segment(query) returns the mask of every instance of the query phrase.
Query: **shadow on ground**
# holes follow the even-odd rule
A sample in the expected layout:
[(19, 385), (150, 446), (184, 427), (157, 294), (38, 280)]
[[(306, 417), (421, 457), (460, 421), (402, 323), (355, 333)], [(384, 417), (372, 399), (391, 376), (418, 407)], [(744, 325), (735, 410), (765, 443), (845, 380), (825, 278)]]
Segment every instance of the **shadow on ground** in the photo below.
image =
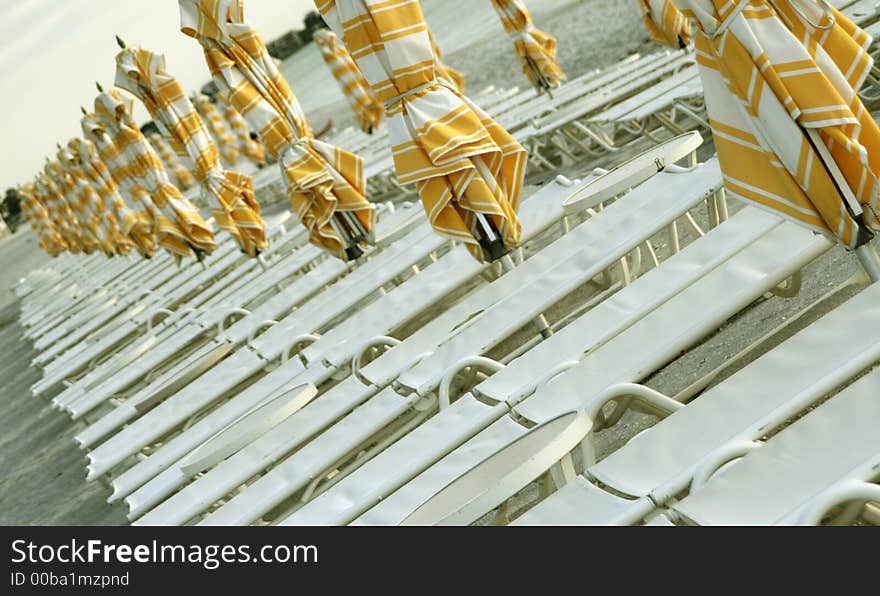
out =
[(125, 508), (119, 505), (111, 506), (105, 501), (111, 492), (104, 484), (85, 482), (86, 457), (72, 440), (79, 426), (65, 414), (52, 409), (46, 399), (31, 395), (30, 386), (40, 378), (40, 372), (29, 365), (35, 353), (29, 341), (24, 338), (18, 321), (19, 305), (14, 301), (0, 310), (0, 525), (117, 525), (126, 523)]

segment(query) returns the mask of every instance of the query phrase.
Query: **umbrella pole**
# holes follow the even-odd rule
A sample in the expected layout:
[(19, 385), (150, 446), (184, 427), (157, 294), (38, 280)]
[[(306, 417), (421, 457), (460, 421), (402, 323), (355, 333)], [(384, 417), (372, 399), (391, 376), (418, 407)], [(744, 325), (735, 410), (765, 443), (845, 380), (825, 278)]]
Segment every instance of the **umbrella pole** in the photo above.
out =
[(357, 244), (357, 241), (351, 237), (346, 226), (343, 219), (337, 219), (337, 214), (334, 213), (331, 217), (329, 222), (331, 226), (337, 234), (344, 245), (344, 249), (346, 256), (346, 260), (353, 261), (362, 256), (363, 252)]
[(880, 257), (871, 243), (865, 243), (854, 250), (863, 269), (868, 275), (872, 283), (880, 281)]

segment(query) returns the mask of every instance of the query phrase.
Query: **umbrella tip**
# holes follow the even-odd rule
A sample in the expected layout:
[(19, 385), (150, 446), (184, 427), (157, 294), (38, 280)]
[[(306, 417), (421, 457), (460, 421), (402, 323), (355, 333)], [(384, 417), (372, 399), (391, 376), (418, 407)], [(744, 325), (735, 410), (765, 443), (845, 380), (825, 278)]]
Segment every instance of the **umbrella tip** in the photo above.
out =
[(102, 86), (99, 82), (96, 81), (96, 86), (99, 92), (103, 93), (104, 90)]
[(81, 113), (84, 115), (87, 115), (87, 113), (86, 109), (82, 106), (80, 106)]
[(62, 149), (61, 144), (58, 142), (56, 142), (56, 146), (59, 150)]
[(124, 41), (117, 35), (115, 35), (115, 37), (117, 44), (120, 48), (121, 49), (126, 49), (126, 45)]

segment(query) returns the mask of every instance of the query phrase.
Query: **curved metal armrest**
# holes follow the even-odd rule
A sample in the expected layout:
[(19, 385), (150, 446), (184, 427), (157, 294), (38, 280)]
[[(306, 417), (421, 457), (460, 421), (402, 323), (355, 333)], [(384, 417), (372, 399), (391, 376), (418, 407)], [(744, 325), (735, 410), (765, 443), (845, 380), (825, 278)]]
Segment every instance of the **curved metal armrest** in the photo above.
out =
[(856, 480), (849, 480), (841, 483), (825, 491), (812, 500), (803, 512), (798, 518), (797, 525), (818, 525), (829, 511), (839, 505), (854, 501), (869, 501), (880, 502), (880, 485)]
[(156, 319), (159, 315), (165, 315), (165, 317), (172, 316), (174, 312), (166, 308), (159, 308), (153, 311), (147, 320), (146, 324), (147, 334), (152, 335), (154, 326)]
[[(592, 423), (591, 430), (582, 445), (583, 462), (585, 468), (597, 461), (595, 445), (593, 440), (595, 431), (612, 426), (617, 422), (626, 410), (632, 406), (635, 399), (643, 411), (664, 416), (684, 407), (684, 404), (650, 388), (634, 383), (620, 383), (607, 388), (588, 404), (586, 409)], [(610, 402), (616, 402), (616, 406), (613, 412), (607, 418), (602, 408)]]
[(694, 473), (691, 484), (690, 493), (694, 492), (703, 486), (719, 471), (734, 461), (740, 459), (748, 453), (761, 446), (761, 443), (754, 441), (734, 441), (717, 449), (708, 456), (699, 464)]
[(309, 345), (319, 340), (320, 336), (316, 334), (301, 334), (294, 339), (282, 353), (281, 358), (281, 362), (284, 363), (289, 360), (295, 348), (304, 345)]
[(356, 350), (351, 360), (351, 367), (352, 375), (362, 381), (359, 375), (360, 370), (362, 366), (363, 358), (369, 350), (378, 347), (391, 347), (401, 344), (400, 340), (389, 336), (376, 336), (366, 342)]
[(248, 310), (241, 308), (230, 308), (227, 312), (223, 314), (222, 318), (218, 321), (217, 325), (218, 331), (218, 335), (222, 334), (226, 329), (226, 324), (230, 316), (238, 314), (243, 316), (247, 316), (251, 314)]
[(485, 372), (494, 373), (505, 368), (505, 365), (492, 359), (481, 356), (471, 356), (463, 358), (457, 362), (451, 367), (445, 371), (439, 387), (439, 407), (441, 411), (446, 408), (451, 404), (450, 396), (451, 384), (455, 377), (463, 370), (470, 367), (480, 369)]
[(248, 344), (252, 343), (255, 338), (266, 329), (275, 325), (278, 324), (278, 320), (265, 320), (258, 325), (252, 329), (248, 336), (247, 341)]

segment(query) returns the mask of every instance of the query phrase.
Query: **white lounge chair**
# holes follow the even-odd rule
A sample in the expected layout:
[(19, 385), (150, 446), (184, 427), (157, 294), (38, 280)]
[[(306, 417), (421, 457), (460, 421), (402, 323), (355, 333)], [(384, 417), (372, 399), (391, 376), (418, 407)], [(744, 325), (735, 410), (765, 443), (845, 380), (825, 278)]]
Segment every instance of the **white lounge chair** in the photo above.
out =
[[(114, 481), (114, 486), (123, 495), (169, 466), (203, 440), (212, 430), (228, 422), (259, 402), (265, 394), (283, 386), (306, 382), (318, 384), (326, 381), (332, 376), (346, 371), (351, 360), (372, 337), (384, 337), (408, 323), (436, 304), (472, 282), (489, 268), (477, 262), (460, 245), (419, 273), (349, 318), (334, 326), (301, 351), (299, 361), (289, 361), (205, 418), (182, 435), (171, 440), (158, 452)], [(523, 236), (525, 242), (546, 230), (564, 215), (558, 198), (572, 191), (568, 186), (551, 184), (525, 202), (521, 212), (525, 221)], [(185, 475), (174, 482), (180, 483), (186, 480)], [(550, 208), (556, 198), (556, 209)]]
[[(613, 83), (523, 127), (515, 133), (516, 139), (530, 150), (530, 165), (540, 169), (554, 168), (566, 162), (567, 157), (576, 153), (575, 146), (584, 147), (587, 141), (593, 140), (593, 131), (584, 125), (584, 121), (654, 85), (661, 84), (664, 79), (693, 65), (693, 55), (685, 52), (673, 52), (663, 62), (621, 78)], [(609, 149), (597, 142), (587, 155), (601, 155)], [(572, 139), (578, 141), (573, 147)]]
[[(671, 414), (598, 463), (589, 466), (591, 455), (587, 448), (587, 470), (515, 521), (519, 524), (635, 524), (656, 513), (656, 506), (673, 502), (701, 476), (715, 471), (717, 466), (750, 450), (753, 441), (777, 428), (880, 359), (880, 308), (876, 306), (880, 287), (875, 284), (705, 393), (687, 406), (639, 386), (612, 386), (597, 396), (582, 395), (581, 403), (595, 420), (607, 400), (641, 399), (662, 411), (668, 407)], [(560, 407), (576, 404), (577, 397), (565, 395)], [(718, 476), (718, 481), (737, 470), (735, 465)], [(566, 388), (552, 385), (559, 396)]]
[[(495, 448), (502, 437), (510, 437), (513, 430), (522, 434), (531, 419), (519, 414), (543, 395), (553, 395), (550, 386), (543, 386), (552, 375), (569, 367), (568, 378), (574, 378), (575, 371), (596, 369), (600, 372), (582, 383), (585, 393), (609, 383), (642, 378), (718, 327), (722, 322), (828, 247), (828, 243), (810, 238), (809, 234), (749, 208), (667, 261), (488, 378), (424, 426), (292, 515), (291, 522), (347, 523), (364, 513), (363, 523), (399, 523), (427, 498)], [(768, 259), (770, 252), (797, 246), (801, 251)], [(383, 477), (374, 490), (366, 486), (371, 480)], [(409, 451), (409, 461), (403, 466), (402, 454)], [(369, 511), (382, 497), (394, 493)], [(401, 465), (404, 472), (390, 471)], [(551, 408), (557, 404), (545, 397)], [(619, 350), (629, 350), (621, 357)]]
[[(166, 335), (163, 342), (154, 347), (150, 339), (146, 340), (151, 350), (145, 353), (141, 344), (137, 345), (128, 353), (117, 358), (101, 371), (59, 397), (59, 401), (78, 418), (113, 395), (128, 388), (158, 367), (166, 371), (128, 401), (127, 418), (121, 419), (121, 412), (112, 414), (111, 419), (123, 423), (159, 399), (159, 394), (168, 396), (267, 326), (310, 298), (349, 270), (349, 266), (337, 260), (324, 260), (306, 274), (301, 273), (325, 255), (321, 250), (309, 245), (290, 255), (266, 272), (254, 271), (252, 275), (238, 280), (236, 293), (218, 296), (221, 301), (205, 312), (196, 314), (182, 327)], [(416, 209), (404, 210), (386, 218), (377, 225), (379, 247), (391, 242), (417, 220)], [(230, 314), (245, 315), (243, 319), (224, 330), (225, 322)], [(99, 437), (90, 432), (82, 436), (90, 438), (82, 444), (90, 444)], [(187, 353), (195, 342), (209, 340), (193, 352)], [(116, 427), (107, 427), (106, 421), (98, 426), (105, 434)], [(287, 279), (292, 279), (280, 293), (274, 288), (285, 285)], [(275, 293), (268, 300), (262, 297), (268, 292)]]
[(835, 506), (848, 505), (832, 523), (848, 525), (857, 519), (867, 501), (880, 502), (880, 486), (871, 483), (880, 480), (880, 437), (876, 423), (880, 416), (880, 369), (875, 369), (802, 418), (772, 437), (765, 444), (739, 440), (716, 450), (717, 458), (708, 458), (689, 487), (690, 494), (680, 502), (671, 504), (665, 516), (688, 524), (711, 525), (767, 525), (818, 524)]
[[(423, 400), (418, 394), (414, 393), (409, 396), (401, 396), (391, 389), (379, 390), (393, 380), (396, 375), (416, 361), (425, 348), (431, 348), (452, 332), (455, 337), (456, 327), (461, 327), (461, 323), (481, 319), (485, 322), (492, 321), (484, 314), (475, 319), (472, 315), (480, 310), (500, 301), (511, 290), (515, 290), (516, 285), (504, 287), (504, 283), (513, 284), (516, 280), (516, 274), (521, 271), (522, 279), (552, 267), (552, 263), (564, 256), (545, 249), (519, 267), (490, 286), (483, 292), (477, 292), (473, 299), (469, 298), (462, 302), (461, 308), (455, 307), (449, 311), (450, 315), (445, 314), (426, 326), (410, 338), (358, 372), (358, 377), (375, 381), (375, 385), (365, 385), (357, 378), (351, 378), (305, 408), (291, 419), (291, 421), (298, 417), (307, 425), (308, 431), (299, 428), (289, 442), (280, 446), (276, 444), (279, 439), (291, 439), (291, 434), (296, 426), (288, 426), (286, 431), (288, 436), (284, 437), (280, 428), (277, 435), (263, 437), (259, 446), (255, 443), (253, 447), (258, 454), (262, 448), (266, 450), (261, 457), (278, 457), (312, 434), (319, 431), (378, 392), (378, 394), (356, 413), (368, 410), (373, 413), (372, 419), (368, 420), (364, 417), (364, 424), (350, 436), (363, 436), (367, 438), (382, 428), (383, 424), (389, 417), (394, 418), (394, 412), (411, 410), (414, 403)], [(622, 217), (623, 230), (619, 230), (613, 226), (608, 231), (598, 232), (595, 228), (600, 226), (602, 221), (609, 223), (619, 214), (627, 213), (625, 204), (636, 210), (638, 201), (649, 202), (649, 193), (644, 193), (638, 199), (631, 197), (608, 208), (597, 217), (593, 228), (587, 228), (572, 237), (571, 244), (562, 252), (574, 250), (580, 244), (585, 251), (580, 258), (579, 273), (574, 270), (564, 276), (561, 272), (563, 268), (556, 269), (559, 278), (568, 278), (577, 285), (577, 279), (587, 279), (614, 262), (636, 245), (653, 230), (664, 227), (668, 221), (666, 217), (672, 219), (685, 212), (706, 195), (685, 196), (680, 203), (671, 199), (667, 215), (658, 214), (659, 220), (651, 222), (648, 214), (638, 223), (649, 228), (645, 230), (637, 226), (633, 229), (634, 220), (628, 219), (628, 214)], [(539, 314), (542, 307), (541, 300), (532, 305), (538, 310), (535, 314), (526, 309), (512, 316), (500, 334), (510, 333), (528, 322), (530, 318)], [(215, 475), (221, 488), (213, 487), (212, 490), (222, 491), (225, 482), (224, 475), (233, 473), (234, 467), (224, 467), (222, 463), (217, 469), (208, 473), (206, 477)], [(601, 236), (606, 232), (609, 238), (605, 241), (600, 237), (592, 238), (595, 247), (583, 246), (582, 234), (589, 236), (591, 231)], [(259, 457), (254, 458), (254, 452), (247, 449), (229, 460), (259, 461)], [(204, 479), (199, 479), (184, 491), (196, 496), (195, 487)], [(491, 300), (481, 303), (486, 297), (503, 288), (507, 290)], [(333, 445), (326, 456), (341, 455), (338, 445)], [(345, 420), (338, 428), (339, 433), (357, 417), (353, 416)], [(321, 435), (321, 444), (325, 445), (333, 442)], [(570, 263), (573, 264), (579, 260), (575, 257)], [(554, 297), (547, 297), (546, 300), (552, 302)], [(626, 238), (627, 234), (632, 234), (631, 239)], [(209, 501), (218, 498), (215, 494)], [(498, 314), (505, 310), (496, 310)], [(711, 188), (704, 191), (711, 193)], [(220, 492), (220, 497), (226, 492)], [(548, 259), (542, 261), (541, 257)], [(548, 279), (556, 276), (550, 275)], [(531, 263), (533, 268), (529, 269)]]
[[(61, 382), (74, 378), (87, 367), (92, 370), (104, 360), (105, 356), (114, 350), (123, 351), (126, 345), (139, 339), (141, 330), (147, 329), (147, 336), (155, 338), (165, 330), (173, 328), (178, 329), (190, 323), (194, 317), (187, 315), (201, 312), (222, 300), (234, 286), (249, 282), (263, 272), (256, 262), (237, 252), (230, 252), (208, 269), (197, 272), (173, 292), (154, 292), (149, 295), (152, 299), (130, 307), (128, 312), (64, 353), (44, 367), (44, 376), (32, 388), (36, 394), (42, 393)], [(279, 271), (273, 270), (276, 259), (285, 253), (278, 251), (279, 247), (291, 244), (290, 240), (298, 240), (298, 234), (282, 235), (269, 233), (272, 243), (262, 256), (266, 269), (263, 277), (278, 276)], [(65, 398), (58, 396), (55, 403), (65, 403)]]

